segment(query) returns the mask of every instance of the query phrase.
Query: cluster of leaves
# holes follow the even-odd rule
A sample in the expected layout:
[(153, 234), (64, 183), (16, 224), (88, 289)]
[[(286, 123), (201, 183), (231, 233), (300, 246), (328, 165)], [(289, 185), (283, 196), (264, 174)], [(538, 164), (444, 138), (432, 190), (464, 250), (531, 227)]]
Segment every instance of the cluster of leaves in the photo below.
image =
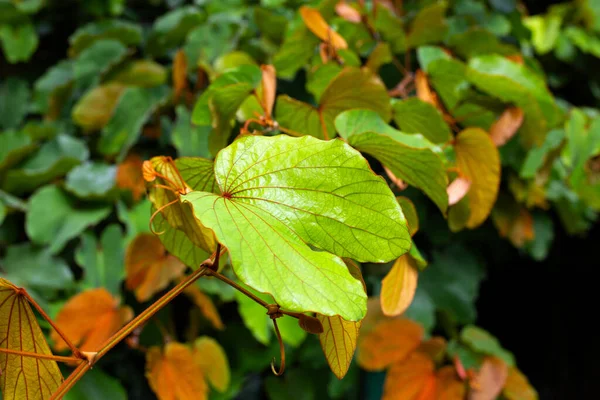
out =
[[(546, 258), (555, 227), (546, 210), (553, 209), (569, 234), (586, 233), (600, 210), (600, 114), (596, 108), (575, 106), (552, 93), (561, 91), (570, 78), (560, 72), (560, 65), (599, 55), (600, 12), (591, 0), (556, 5), (543, 15), (528, 16), (524, 5), (500, 1), (410, 2), (324, 0), (310, 4), (288, 1), (155, 1), (147, 8), (115, 0), (87, 2), (82, 13), (92, 20), (70, 35), (66, 57), (33, 81), (13, 76), (0, 82), (0, 274), (0, 340), (4, 349), (51, 354), (32, 312), (16, 286), (23, 287), (73, 344), (85, 352), (96, 352), (126, 323), (218, 250), (227, 248), (217, 273), (256, 298), (258, 302), (213, 277), (201, 279), (127, 339), (127, 345), (114, 350), (116, 362), (99, 363), (66, 397), (71, 398), (126, 398), (155, 395), (160, 399), (227, 398), (256, 391), (256, 378), (271, 399), (298, 392), (307, 398), (350, 398), (358, 395), (356, 373), (389, 369), (383, 394), (386, 399), (537, 399), (513, 358), (490, 334), (476, 327), (475, 301), (485, 272), (484, 257), (468, 242), (468, 232), (491, 220), (498, 233), (535, 260)], [(37, 0), (0, 0), (0, 39), (6, 64), (25, 61), (35, 53), (47, 4)], [(44, 360), (49, 376), (29, 374), (39, 363), (16, 364), (27, 357), (0, 353), (1, 388), (5, 396), (51, 378), (55, 384), (29, 395), (47, 399), (63, 378), (54, 361)], [(287, 345), (287, 372), (282, 378), (268, 376), (268, 365), (279, 350), (274, 335)], [(41, 321), (55, 352), (71, 349), (60, 333)], [(24, 346), (13, 334), (26, 318), (31, 329)], [(264, 304), (280, 306), (287, 314), (270, 325), (276, 313), (265, 314)], [(147, 381), (130, 374), (145, 367)]]

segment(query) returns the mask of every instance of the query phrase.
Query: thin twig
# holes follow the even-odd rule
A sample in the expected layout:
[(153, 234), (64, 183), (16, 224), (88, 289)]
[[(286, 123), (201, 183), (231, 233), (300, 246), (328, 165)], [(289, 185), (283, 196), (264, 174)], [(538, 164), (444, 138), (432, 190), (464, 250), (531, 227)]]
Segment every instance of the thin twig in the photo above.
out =
[(0, 348), (0, 353), (4, 353), (14, 355), (25, 357), (29, 357), (33, 358), (42, 359), (53, 360), (59, 362), (71, 363), (76, 362), (81, 362), (85, 359), (74, 357), (62, 356), (58, 356), (51, 354), (43, 354), (31, 352), (14, 350), (2, 348)]

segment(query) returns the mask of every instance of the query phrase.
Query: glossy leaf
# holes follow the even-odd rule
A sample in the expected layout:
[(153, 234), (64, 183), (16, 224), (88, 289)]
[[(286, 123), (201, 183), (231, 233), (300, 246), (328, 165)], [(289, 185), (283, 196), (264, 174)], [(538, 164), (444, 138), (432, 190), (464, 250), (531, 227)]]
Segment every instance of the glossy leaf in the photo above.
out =
[(444, 143), (450, 140), (452, 136), (449, 126), (445, 121), (441, 113), (432, 105), (417, 98), (412, 98), (394, 103), (394, 119), (402, 131), (408, 133), (419, 133), (429, 140), (434, 143)]
[(471, 214), (466, 224), (467, 228), (474, 228), (482, 224), (489, 215), (497, 197), (500, 181), (500, 161), (498, 151), (488, 135), (482, 129), (470, 128), (459, 133), (454, 144), (458, 168), (472, 183), (469, 192), (469, 199)]
[[(19, 292), (19, 288), (0, 277), (0, 347), (5, 349), (30, 352), (46, 355), (53, 355), (26, 298)], [(0, 379), (0, 393), (6, 398), (33, 400), (42, 400), (50, 397), (62, 382), (63, 378), (56, 362), (52, 360), (0, 353), (0, 363), (2, 367), (2, 379)]]
[[(406, 251), (408, 246), (408, 234), (404, 218), (395, 199), (383, 181), (372, 173), (361, 156), (341, 141), (322, 142), (308, 136), (296, 139), (283, 136), (272, 138), (246, 137), (239, 140), (218, 155), (215, 165), (216, 178), (224, 197), (202, 192), (192, 192), (181, 197), (183, 201), (192, 204), (196, 217), (206, 226), (214, 230), (217, 237), (229, 250), (236, 275), (250, 286), (260, 291), (271, 293), (282, 307), (297, 311), (314, 311), (326, 315), (338, 314), (350, 320), (359, 320), (364, 314), (361, 304), (365, 298), (361, 285), (348, 274), (346, 267), (340, 259), (330, 254), (312, 251), (303, 241), (338, 255), (359, 260), (386, 261)], [(355, 300), (346, 304), (334, 304), (327, 300), (341, 292)], [(366, 208), (361, 199), (367, 192), (370, 199), (374, 194), (381, 199), (374, 208)], [(290, 296), (289, 287), (304, 287), (305, 297), (299, 305), (297, 296)], [(278, 276), (285, 270), (292, 270), (304, 277), (300, 282), (294, 274), (284, 274), (279, 282), (270, 281), (269, 275)], [(321, 205), (339, 203), (341, 212), (332, 213)], [(295, 174), (290, 166), (310, 170), (305, 174)], [(254, 268), (258, 263), (267, 274), (256, 274)], [(336, 275), (336, 285), (328, 283), (327, 275)], [(258, 240), (251, 246), (253, 257), (248, 257), (251, 237)], [(278, 249), (277, 258), (273, 259), (269, 256), (274, 248)], [(377, 220), (377, 232), (372, 230), (373, 220)], [(337, 180), (331, 180), (329, 175), (335, 171)], [(273, 186), (269, 175), (276, 177), (277, 181)], [(259, 238), (253, 232), (262, 232)], [(352, 203), (346, 199), (352, 195)]]
[(384, 278), (382, 284), (380, 296), (383, 313), (388, 316), (396, 316), (401, 314), (410, 306), (416, 290), (418, 278), (418, 270), (414, 259), (410, 255), (406, 254), (396, 260), (392, 268)]
[(320, 343), (330, 368), (337, 378), (342, 379), (347, 373), (351, 363), (357, 344), (361, 323), (357, 322), (346, 321), (339, 316), (330, 316), (316, 315), (323, 326), (323, 331), (319, 336)]
[(230, 384), (230, 371), (229, 364), (225, 352), (218, 342), (211, 338), (203, 335), (194, 341), (193, 350), (193, 356), (194, 360), (201, 368), (209, 384), (219, 392), (225, 392), (228, 388)]

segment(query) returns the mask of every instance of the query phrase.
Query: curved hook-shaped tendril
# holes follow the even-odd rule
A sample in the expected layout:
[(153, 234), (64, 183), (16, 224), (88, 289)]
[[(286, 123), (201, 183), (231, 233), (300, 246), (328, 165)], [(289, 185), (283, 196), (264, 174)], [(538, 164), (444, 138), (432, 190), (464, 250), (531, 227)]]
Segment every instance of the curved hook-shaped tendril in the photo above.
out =
[(274, 357), (271, 363), (271, 367), (272, 371), (276, 376), (280, 376), (284, 373), (285, 369), (285, 350), (284, 345), (278, 326), (276, 318), (272, 318), (277, 338), (279, 342), (281, 361), (280, 365), (279, 370), (276, 370), (275, 365), (276, 360)]
[(156, 232), (154, 229), (153, 225), (153, 221), (156, 216), (160, 212), (169, 206), (174, 204), (179, 201), (179, 197), (170, 202), (158, 208), (151, 216), (149, 222), (149, 227), (151, 232), (156, 235), (159, 236), (165, 233), (165, 231), (160, 232)]

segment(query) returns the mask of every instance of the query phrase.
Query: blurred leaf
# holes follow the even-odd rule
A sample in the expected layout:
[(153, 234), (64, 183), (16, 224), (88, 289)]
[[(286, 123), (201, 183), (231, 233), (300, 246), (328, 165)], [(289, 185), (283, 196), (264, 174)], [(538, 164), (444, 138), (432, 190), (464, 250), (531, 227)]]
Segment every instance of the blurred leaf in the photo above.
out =
[(159, 238), (152, 234), (146, 233), (141, 233), (128, 246), (125, 258), (126, 283), (126, 288), (134, 291), (137, 300), (141, 303), (148, 301), (157, 293), (163, 290), (174, 280), (182, 276), (185, 269), (185, 265), (175, 257), (167, 253)]
[(177, 119), (171, 135), (172, 144), (177, 150), (179, 157), (203, 157), (207, 158), (211, 156), (209, 149), (209, 138), (212, 128), (210, 125), (198, 126), (191, 124), (191, 115), (185, 106), (176, 106)]
[(548, 254), (554, 239), (554, 224), (552, 220), (548, 215), (534, 211), (533, 216), (533, 229), (535, 233), (535, 236), (531, 242), (525, 244), (525, 248), (532, 258), (538, 261), (544, 260)]
[(6, 129), (17, 128), (20, 126), (28, 112), (30, 97), (30, 92), (28, 83), (23, 80), (15, 78), (7, 78), (0, 86), (0, 117), (0, 129)]
[(418, 270), (414, 260), (410, 255), (406, 254), (396, 260), (391, 269), (382, 281), (382, 286), (380, 296), (382, 310), (385, 315), (390, 316), (396, 316), (404, 313), (411, 303), (414, 297), (417, 285), (418, 277)]
[(233, 51), (222, 55), (214, 61), (214, 72), (218, 75), (226, 72), (231, 69), (234, 69), (240, 66), (245, 65), (257, 65), (257, 62), (248, 54), (242, 51)]
[(228, 361), (225, 352), (216, 340), (207, 336), (202, 336), (195, 340), (193, 348), (193, 356), (194, 360), (200, 367), (210, 385), (220, 392), (224, 392), (228, 389), (230, 382), (230, 370)]
[(390, 45), (393, 53), (402, 53), (406, 51), (407, 43), (403, 20), (396, 16), (394, 12), (386, 7), (379, 7), (373, 23), (375, 28)]
[(426, 44), (440, 41), (446, 33), (447, 27), (445, 15), (447, 7), (446, 1), (440, 1), (432, 4), (421, 9), (412, 22), (406, 39), (408, 47), (414, 48)]
[(103, 198), (115, 187), (116, 167), (102, 163), (87, 162), (72, 169), (67, 175), (65, 189), (79, 197), (84, 199), (95, 198)]
[(433, 143), (443, 143), (447, 142), (453, 137), (449, 127), (444, 120), (442, 115), (435, 107), (428, 103), (424, 102), (417, 98), (411, 98), (406, 100), (395, 102), (393, 107), (394, 113), (394, 120), (403, 132), (410, 133), (419, 133), (429, 140)]
[(509, 107), (503, 112), (499, 118), (491, 127), (489, 133), (492, 140), (497, 147), (500, 147), (510, 140), (517, 132), (523, 121), (523, 110), (516, 107)]
[[(53, 355), (50, 349), (27, 300), (12, 283), (0, 277), (0, 336), (4, 338), (1, 344), (1, 348), (11, 350), (31, 352), (39, 354)], [(41, 399), (50, 397), (63, 381), (63, 377), (55, 361), (0, 353), (0, 362), (3, 366), (3, 376), (0, 382), (0, 391), (5, 395), (13, 393), (13, 398), (26, 399)]]
[(96, 400), (103, 400), (109, 398), (112, 400), (127, 400), (127, 393), (119, 380), (105, 373), (99, 368), (94, 368), (86, 373), (63, 398), (65, 400), (79, 400), (83, 399)]
[(7, 169), (18, 163), (20, 161), (33, 151), (35, 150), (36, 146), (28, 135), (21, 131), (7, 131), (5, 132), (0, 132), (0, 171)]
[(508, 369), (508, 375), (502, 394), (507, 400), (538, 400), (538, 395), (535, 389), (534, 389), (520, 370), (513, 366)]
[(182, 43), (189, 32), (195, 27), (201, 24), (206, 19), (201, 11), (193, 6), (185, 6), (169, 12), (155, 20), (146, 44), (146, 48), (149, 53), (154, 56), (160, 56), (170, 49), (176, 47)]
[(521, 178), (525, 179), (534, 177), (536, 173), (543, 165), (546, 160), (548, 153), (558, 148), (565, 138), (565, 131), (561, 129), (556, 129), (548, 132), (542, 145), (533, 148), (528, 152), (519, 174)]
[(398, 196), (396, 199), (400, 205), (404, 215), (405, 215), (411, 236), (413, 236), (418, 232), (419, 228), (419, 222), (417, 212), (415, 206), (412, 201), (408, 198), (403, 196)]
[(500, 359), (490, 357), (486, 357), (476, 376), (475, 380), (477, 384), (476, 388), (471, 390), (468, 397), (469, 400), (492, 400), (497, 398), (500, 394), (504, 386), (508, 376), (508, 369), (506, 363)]
[(467, 79), (467, 68), (465, 64), (455, 59), (440, 59), (430, 62), (427, 70), (431, 84), (438, 94), (444, 103), (447, 109), (452, 111), (456, 118), (456, 107), (466, 96), (470, 85)]
[(74, 63), (72, 60), (63, 60), (48, 69), (34, 84), (34, 99), (35, 103), (41, 112), (47, 112), (52, 102), (53, 96), (59, 91), (68, 87), (69, 84), (73, 81), (74, 77), (73, 67)]
[(156, 347), (151, 347), (146, 354), (146, 376), (151, 387), (159, 400), (206, 400), (208, 397), (208, 387), (203, 375), (201, 367), (194, 361), (194, 357), (190, 348), (186, 345), (175, 342), (165, 344), (164, 348)]
[(119, 99), (113, 114), (108, 124), (103, 128), (102, 133), (98, 146), (99, 151), (104, 154), (113, 156), (118, 154), (118, 159), (122, 160), (136, 141), (141, 133), (141, 129), (151, 115), (166, 98), (169, 92), (165, 85), (153, 88), (129, 88), (125, 90)]
[(74, 63), (73, 68), (75, 81), (78, 88), (85, 89), (97, 85), (100, 81), (101, 77), (105, 73), (112, 67), (121, 61), (127, 54), (127, 48), (117, 40), (103, 40), (96, 41), (80, 53)]
[(404, 360), (394, 363), (387, 373), (382, 400), (403, 399), (429, 399), (436, 398), (436, 385), (435, 366), (433, 362), (427, 355), (415, 351)]
[(115, 75), (110, 77), (111, 82), (120, 83), (124, 85), (148, 88), (159, 86), (167, 82), (168, 73), (166, 68), (157, 62), (150, 60), (136, 60), (128, 63), (116, 72)]
[(13, 64), (20, 62), (28, 61), (36, 50), (39, 42), (37, 33), (33, 24), (29, 22), (14, 25), (0, 24), (0, 43), (7, 60)]
[[(262, 306), (243, 294), (236, 291), (235, 296), (238, 306), (238, 311), (244, 324), (252, 334), (255, 339), (264, 345), (270, 344), (271, 334), (270, 326), (272, 323), (266, 314), (266, 310)], [(263, 295), (258, 296), (262, 298), (263, 296), (268, 299), (268, 296)]]
[(200, 290), (198, 285), (189, 285), (184, 291), (184, 292), (200, 310), (202, 314), (212, 325), (216, 330), (222, 330), (226, 328), (222, 321), (221, 317), (216, 307), (211, 298)]
[(61, 251), (68, 241), (76, 237), (89, 226), (93, 226), (103, 219), (107, 217), (111, 210), (110, 206), (98, 205), (89, 205), (82, 207), (73, 199), (56, 186), (50, 185), (42, 188), (34, 193), (29, 200), (29, 211), (26, 216), (25, 228), (30, 239), (35, 243), (48, 245), (51, 252), (55, 254)]
[(600, 57), (600, 38), (591, 35), (583, 29), (575, 26), (571, 26), (566, 28), (564, 32), (567, 38), (570, 39), (573, 44), (583, 52), (591, 55), (595, 57)]
[(74, 123), (87, 131), (93, 131), (101, 129), (107, 125), (114, 113), (118, 103), (126, 88), (125, 86), (119, 83), (109, 83), (94, 88), (87, 92), (75, 105), (72, 112), (72, 118)]
[(266, 380), (265, 387), (269, 400), (277, 400), (285, 398), (291, 400), (316, 400), (316, 385), (314, 381), (315, 377), (310, 375), (307, 371), (296, 369), (286, 373), (281, 377), (269, 376)]
[(115, 182), (118, 188), (131, 191), (134, 201), (138, 201), (146, 193), (146, 188), (142, 173), (142, 169), (143, 161), (140, 156), (134, 153), (130, 153), (117, 167), (115, 177)]
[[(133, 310), (128, 306), (119, 306), (120, 301), (103, 288), (89, 289), (74, 296), (67, 301), (61, 309), (55, 319), (56, 324), (61, 330), (80, 350), (93, 352), (100, 350), (100, 346), (123, 326), (133, 318)], [(54, 343), (53, 348), (57, 351), (63, 351), (68, 349), (67, 345), (60, 337), (56, 331), (52, 330), (50, 336)]]
[[(369, 57), (365, 66), (375, 73), (378, 73), (379, 69), (384, 65), (390, 63), (392, 60), (392, 55), (389, 43), (378, 43), (369, 56)], [(343, 2), (338, 4), (344, 4)]]
[(537, 15), (528, 17), (523, 19), (523, 24), (532, 32), (532, 43), (535, 49), (538, 54), (545, 54), (551, 51), (554, 47), (559, 35), (564, 16), (556, 13), (549, 13), (546, 15)]
[(299, 11), (304, 22), (308, 29), (324, 42), (329, 43), (336, 49), (347, 49), (347, 44), (343, 37), (342, 37), (329, 26), (319, 11), (306, 6), (302, 6)]
[(188, 67), (187, 62), (187, 58), (183, 50), (178, 50), (174, 56), (172, 72), (172, 80), (175, 100), (179, 99), (188, 87), (187, 74)]
[(361, 322), (356, 322), (346, 321), (339, 316), (334, 316), (328, 317), (317, 314), (317, 317), (323, 326), (323, 331), (319, 336), (321, 347), (326, 358), (330, 368), (338, 379), (344, 378), (349, 368), (356, 348)]
[(38, 151), (7, 173), (3, 186), (4, 189), (14, 194), (26, 193), (55, 178), (62, 176), (75, 166), (86, 160), (90, 154), (83, 141), (66, 135), (59, 135), (41, 146)]
[(467, 325), (461, 330), (460, 337), (461, 341), (469, 346), (474, 350), (480, 353), (496, 357), (502, 360), (507, 366), (514, 366), (514, 358), (512, 354), (502, 348), (498, 340), (486, 331), (473, 325)]
[(142, 30), (140, 26), (126, 21), (112, 19), (87, 24), (77, 30), (69, 39), (70, 46), (69, 50), (69, 54), (72, 58), (77, 55), (97, 41), (102, 40), (117, 40), (127, 47), (136, 46), (142, 42)]

